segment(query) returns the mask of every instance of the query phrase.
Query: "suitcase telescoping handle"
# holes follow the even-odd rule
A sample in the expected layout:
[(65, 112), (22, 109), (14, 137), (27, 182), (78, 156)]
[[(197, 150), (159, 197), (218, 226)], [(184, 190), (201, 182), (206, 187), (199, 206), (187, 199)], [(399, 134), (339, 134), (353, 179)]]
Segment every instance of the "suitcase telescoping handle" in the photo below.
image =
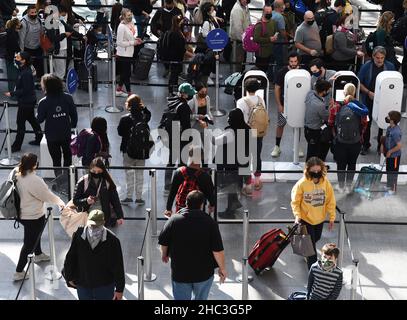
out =
[(291, 229), (288, 234), (287, 233), (286, 239), (289, 241), (293, 235), (294, 235), (301, 223), (294, 223)]

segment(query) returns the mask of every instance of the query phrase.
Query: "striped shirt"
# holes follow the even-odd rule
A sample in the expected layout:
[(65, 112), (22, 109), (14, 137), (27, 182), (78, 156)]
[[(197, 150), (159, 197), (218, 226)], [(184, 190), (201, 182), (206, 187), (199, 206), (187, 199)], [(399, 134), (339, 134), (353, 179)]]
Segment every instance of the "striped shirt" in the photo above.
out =
[(336, 300), (340, 293), (342, 287), (342, 283), (343, 277), (342, 270), (336, 267), (331, 271), (327, 271), (323, 270), (320, 264), (320, 261), (318, 261), (312, 265), (309, 273), (307, 291), (308, 300)]

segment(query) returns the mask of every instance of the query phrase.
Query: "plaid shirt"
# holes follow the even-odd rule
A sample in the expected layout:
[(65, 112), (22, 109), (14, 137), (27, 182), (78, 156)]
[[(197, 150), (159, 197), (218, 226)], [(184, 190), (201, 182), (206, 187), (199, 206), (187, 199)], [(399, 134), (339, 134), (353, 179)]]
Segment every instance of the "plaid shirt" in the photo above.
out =
[[(334, 135), (336, 135), (335, 125), (335, 121), (337, 113), (339, 112), (342, 106), (346, 104), (347, 103), (343, 104), (336, 102), (335, 102), (333, 106), (330, 108), (329, 113), (328, 121), (328, 125), (333, 128)], [(361, 133), (361, 143), (363, 143), (363, 137), (364, 133), (367, 128), (369, 120), (368, 121), (368, 116), (364, 116), (362, 117), (361, 118), (361, 126), (362, 124)]]

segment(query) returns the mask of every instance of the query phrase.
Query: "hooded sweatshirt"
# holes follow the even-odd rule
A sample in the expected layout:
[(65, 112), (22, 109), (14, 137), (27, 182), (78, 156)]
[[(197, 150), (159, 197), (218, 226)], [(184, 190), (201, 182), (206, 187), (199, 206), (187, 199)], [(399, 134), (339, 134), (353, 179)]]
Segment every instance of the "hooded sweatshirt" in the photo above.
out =
[(336, 207), (336, 202), (332, 186), (328, 179), (322, 177), (317, 185), (311, 180), (303, 177), (294, 186), (291, 193), (291, 205), (294, 216), (299, 218), (312, 225), (316, 225), (325, 221), (327, 214), (329, 214), (329, 221), (331, 222), (335, 220), (336, 215), (335, 211)]
[(19, 32), (20, 40), (20, 47), (21, 51), (24, 51), (24, 48), (32, 49), (36, 49), (40, 47), (40, 37), (42, 30), (42, 26), (41, 22), (39, 18), (32, 20), (26, 15), (21, 19), (22, 26)]
[(324, 98), (319, 96), (313, 89), (307, 95), (305, 100), (306, 108), (304, 126), (314, 130), (318, 130), (322, 125), (328, 121), (329, 112), (328, 107), (325, 102)]

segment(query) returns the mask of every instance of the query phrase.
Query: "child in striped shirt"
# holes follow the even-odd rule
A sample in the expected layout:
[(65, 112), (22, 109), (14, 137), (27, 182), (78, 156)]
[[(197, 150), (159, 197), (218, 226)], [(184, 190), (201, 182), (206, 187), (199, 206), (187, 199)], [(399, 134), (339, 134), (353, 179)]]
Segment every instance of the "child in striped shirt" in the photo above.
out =
[(341, 292), (343, 277), (342, 270), (337, 265), (337, 259), (340, 252), (334, 243), (328, 243), (323, 246), (321, 250), (321, 259), (314, 263), (311, 267), (309, 273), (307, 291), (307, 300), (336, 300)]

